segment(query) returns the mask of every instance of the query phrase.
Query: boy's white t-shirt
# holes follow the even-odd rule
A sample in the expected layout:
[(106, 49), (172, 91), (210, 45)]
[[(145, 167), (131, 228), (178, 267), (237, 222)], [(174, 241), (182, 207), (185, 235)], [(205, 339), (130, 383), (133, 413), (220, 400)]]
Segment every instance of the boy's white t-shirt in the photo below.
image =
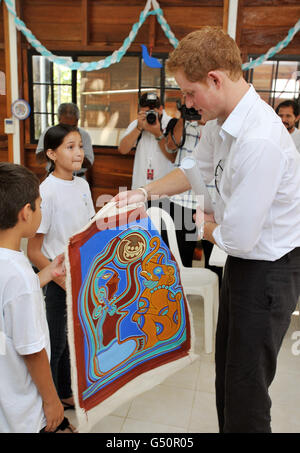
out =
[(82, 178), (76, 176), (70, 181), (64, 180), (56, 177), (51, 174), (41, 183), (40, 187), (42, 219), (40, 226), (37, 232), (45, 234), (42, 247), (42, 253), (48, 258), (52, 260), (58, 255), (64, 252), (65, 247), (68, 243), (69, 238), (83, 228), (95, 214), (94, 208), (89, 185), (87, 181)]
[(0, 433), (30, 433), (39, 432), (46, 424), (42, 403), (42, 399), (30, 375), (22, 355), (34, 354), (45, 348), (50, 359), (50, 346), (48, 326), (45, 313), (44, 301), (40, 286), (39, 278), (34, 272), (27, 258), (23, 253), (0, 247)]

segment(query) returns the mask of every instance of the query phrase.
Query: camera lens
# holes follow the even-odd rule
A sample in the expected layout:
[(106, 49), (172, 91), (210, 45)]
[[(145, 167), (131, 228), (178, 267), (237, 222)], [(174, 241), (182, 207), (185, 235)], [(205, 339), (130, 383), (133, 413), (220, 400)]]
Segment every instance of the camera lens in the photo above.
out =
[(157, 116), (158, 116), (156, 111), (152, 110), (148, 110), (150, 111), (147, 111), (146, 115), (146, 119), (149, 125), (150, 124), (154, 124), (156, 121)]

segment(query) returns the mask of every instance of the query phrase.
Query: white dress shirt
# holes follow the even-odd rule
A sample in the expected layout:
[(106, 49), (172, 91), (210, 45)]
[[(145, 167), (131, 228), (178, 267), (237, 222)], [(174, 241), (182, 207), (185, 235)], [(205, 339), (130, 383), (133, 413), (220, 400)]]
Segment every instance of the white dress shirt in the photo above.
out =
[(208, 183), (215, 176), (217, 192), (215, 210), (215, 218), (218, 225), (212, 234), (218, 246), (230, 255), (243, 258), (274, 261), (300, 245), (300, 156), (289, 134), (281, 120), (270, 106), (261, 99), (251, 85), (247, 92), (222, 125), (217, 120), (209, 121), (204, 127), (201, 139), (195, 153), (201, 167), (204, 180)]
[(294, 131), (290, 134), (292, 138), (299, 153), (300, 153), (300, 130), (295, 127)]

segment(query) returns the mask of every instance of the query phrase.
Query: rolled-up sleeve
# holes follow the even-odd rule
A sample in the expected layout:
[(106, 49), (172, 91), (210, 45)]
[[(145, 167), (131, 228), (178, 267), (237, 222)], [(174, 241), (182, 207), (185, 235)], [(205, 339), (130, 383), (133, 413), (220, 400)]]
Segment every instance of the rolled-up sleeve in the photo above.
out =
[(30, 292), (21, 294), (8, 302), (4, 307), (4, 314), (6, 318), (7, 330), (7, 335), (11, 342), (12, 341), (17, 352), (21, 355), (33, 354), (42, 350), (47, 344), (47, 332), (44, 331), (44, 326), (41, 320), (41, 313), (44, 309), (43, 304), (43, 299), (40, 290)]
[(213, 160), (215, 144), (211, 136), (217, 134), (216, 129), (214, 124), (210, 125), (211, 121), (204, 126), (200, 140), (198, 144), (193, 151), (192, 156), (197, 160), (198, 164), (201, 169), (201, 174), (206, 184), (210, 183), (214, 177), (214, 165)]
[(53, 220), (53, 201), (51, 195), (44, 193), (43, 188), (44, 187), (40, 187), (40, 191), (42, 199), (41, 208), (42, 217), (40, 225), (37, 231), (37, 233), (39, 233), (46, 234), (49, 230)]

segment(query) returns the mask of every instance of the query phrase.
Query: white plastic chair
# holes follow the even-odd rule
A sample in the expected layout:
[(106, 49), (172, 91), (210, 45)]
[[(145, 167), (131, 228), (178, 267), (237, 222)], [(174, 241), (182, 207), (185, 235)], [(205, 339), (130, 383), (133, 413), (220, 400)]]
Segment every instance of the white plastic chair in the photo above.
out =
[(152, 207), (147, 209), (147, 213), (156, 229), (161, 233), (161, 219), (165, 224), (167, 232), (169, 247), (179, 267), (182, 286), (186, 294), (202, 296), (204, 301), (204, 346), (206, 354), (213, 352), (213, 342), (217, 317), (219, 298), (219, 287), (217, 274), (208, 269), (195, 267), (191, 268), (183, 266), (178, 247), (175, 227), (172, 217), (164, 210), (157, 207)]

